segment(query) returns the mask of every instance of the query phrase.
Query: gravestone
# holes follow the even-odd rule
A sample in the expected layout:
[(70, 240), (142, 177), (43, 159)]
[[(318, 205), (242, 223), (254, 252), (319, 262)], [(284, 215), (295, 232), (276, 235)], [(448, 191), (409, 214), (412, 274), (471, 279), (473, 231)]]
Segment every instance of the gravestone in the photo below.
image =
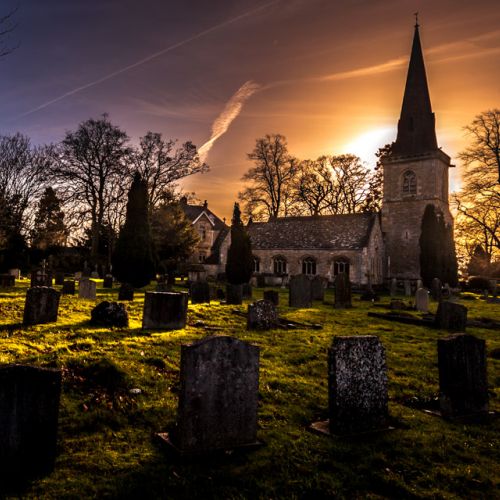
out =
[(311, 287), (312, 301), (317, 300), (322, 301), (324, 300), (325, 286), (326, 286), (325, 279), (322, 277), (317, 275), (312, 278), (311, 283)]
[(451, 332), (465, 332), (467, 321), (467, 308), (460, 304), (449, 301), (441, 301), (438, 306), (435, 319), (435, 323), (438, 328), (445, 329)]
[(412, 294), (411, 282), (408, 280), (404, 280), (404, 289), (405, 295), (406, 297), (410, 297)]
[(146, 292), (144, 299), (143, 319), (142, 326), (143, 329), (159, 329), (174, 330), (184, 328), (186, 324), (188, 301), (188, 294), (185, 292), (178, 293), (170, 292)]
[(278, 327), (279, 319), (276, 307), (273, 303), (266, 300), (260, 300), (248, 305), (247, 317), (247, 329), (252, 330), (267, 330)]
[(217, 299), (223, 301), (221, 300), (225, 300), (225, 293), (223, 289), (221, 288), (217, 288), (215, 292), (216, 296)]
[(128, 327), (129, 323), (129, 318), (128, 313), (124, 305), (116, 302), (103, 301), (91, 310), (91, 318), (90, 323), (94, 325), (116, 327)]
[(335, 337), (329, 353), (329, 405), (330, 431), (339, 434), (349, 434), (381, 429), (387, 426), (388, 407), (387, 372), (384, 348), (377, 336), (347, 336), (345, 337)]
[(263, 296), (264, 300), (266, 300), (272, 303), (276, 306), (280, 305), (279, 304), (279, 294), (277, 291), (271, 290), (267, 290), (263, 292)]
[(156, 286), (155, 291), (160, 292), (171, 292), (172, 290), (172, 286), (167, 282), (169, 281), (165, 281), (161, 282), (158, 282)]
[(236, 285), (228, 283), (226, 285), (226, 304), (231, 305), (241, 305), (243, 300), (243, 288), (242, 284)]
[(416, 286), (417, 290), (420, 288), (424, 288), (423, 285), (423, 283), (421, 279), (418, 279), (417, 282)]
[(426, 313), (430, 312), (429, 311), (429, 293), (427, 289), (423, 288), (418, 288), (415, 295), (415, 306), (417, 310), (418, 311)]
[(259, 372), (259, 347), (250, 344), (231, 337), (219, 336), (206, 338), (196, 343), (181, 346), (180, 393), (176, 428), (171, 435), (171, 443), (183, 454), (188, 455), (192, 454), (197, 455), (209, 452), (256, 445)]
[(55, 273), (55, 277), (54, 278), (55, 285), (59, 286), (63, 285), (64, 279), (64, 272), (61, 272), (59, 271)]
[(242, 295), (243, 299), (251, 299), (252, 297), (252, 285), (249, 283), (243, 283), (242, 286)]
[(432, 282), (431, 291), (432, 298), (437, 301), (441, 301), (442, 288), (442, 284), (440, 279), (438, 278), (433, 278)]
[(57, 321), (60, 293), (54, 289), (49, 287), (33, 287), (28, 289), (27, 289), (24, 309), (23, 322), (24, 325), (33, 325), (53, 322)]
[(441, 299), (449, 299), (453, 296), (452, 295), (451, 289), (448, 283), (445, 283), (443, 287), (442, 288), (441, 295)]
[(92, 280), (88, 279), (81, 279), (79, 282), (79, 286), (78, 295), (80, 299), (95, 300), (96, 298), (96, 282)]
[(90, 274), (90, 278), (97, 279), (99, 279), (99, 273), (96, 271), (92, 271)]
[(52, 287), (52, 275), (50, 272), (40, 269), (31, 271), (30, 283), (30, 287)]
[(83, 276), (83, 272), (79, 271), (76, 271), (74, 275), (76, 280), (80, 280)]
[(74, 295), (76, 290), (76, 284), (75, 280), (64, 280), (62, 287), (62, 294), (65, 294)]
[(210, 303), (210, 287), (207, 281), (200, 281), (196, 282), (191, 282), (190, 287), (190, 291), (191, 303), (193, 304), (206, 303)]
[(14, 287), (15, 285), (15, 278), (13, 275), (7, 274), (0, 274), (0, 288), (5, 288)]
[(303, 274), (300, 274), (291, 276), (289, 284), (289, 307), (300, 308), (310, 308), (312, 305), (312, 292), (311, 281), (307, 275)]
[(16, 279), (18, 280), (21, 279), (21, 273), (20, 269), (16, 268), (14, 268), (8, 270), (8, 274), (12, 275)]
[(348, 308), (352, 307), (351, 296), (351, 286), (348, 274), (344, 273), (339, 273), (336, 278), (335, 283), (335, 295), (334, 308)]
[(440, 406), (442, 417), (458, 417), (485, 414), (488, 412), (488, 392), (485, 341), (464, 333), (452, 335), (438, 340), (438, 359), (440, 387)]
[(390, 295), (391, 297), (395, 297), (397, 294), (397, 280), (396, 278), (392, 278), (390, 284)]
[(118, 300), (123, 301), (133, 301), (134, 299), (134, 289), (131, 284), (124, 283), (120, 286), (118, 294)]
[(61, 370), (18, 365), (2, 365), (0, 371), (0, 496), (2, 491), (22, 488), (25, 482), (53, 471), (56, 454), (59, 403), (61, 388)]
[(109, 274), (106, 274), (103, 280), (103, 288), (113, 288), (113, 276)]

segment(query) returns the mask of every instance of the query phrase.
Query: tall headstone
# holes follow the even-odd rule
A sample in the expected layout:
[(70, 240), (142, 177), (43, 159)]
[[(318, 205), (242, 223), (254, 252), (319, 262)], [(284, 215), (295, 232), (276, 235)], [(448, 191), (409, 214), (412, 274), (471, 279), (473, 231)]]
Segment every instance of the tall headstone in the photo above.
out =
[(61, 387), (61, 370), (18, 365), (2, 365), (0, 371), (0, 492), (22, 486), (24, 482), (51, 472), (55, 463), (59, 403)]
[(33, 325), (53, 322), (57, 321), (60, 293), (54, 289), (49, 287), (33, 287), (28, 289), (27, 289), (24, 309), (23, 322), (24, 325)]
[(311, 286), (312, 300), (324, 301), (324, 296), (326, 284), (325, 280), (322, 276), (316, 275), (311, 279)]
[(432, 282), (431, 291), (432, 298), (437, 301), (441, 301), (442, 291), (442, 284), (440, 279), (438, 278), (433, 278)]
[(465, 332), (467, 321), (467, 308), (460, 304), (449, 301), (441, 301), (438, 306), (435, 319), (435, 323), (438, 328), (445, 329), (451, 332)]
[(251, 299), (252, 297), (253, 292), (252, 285), (249, 283), (243, 283), (242, 286), (242, 293), (243, 299)]
[(0, 288), (5, 288), (14, 287), (15, 285), (15, 278), (13, 275), (7, 274), (0, 274)]
[(300, 308), (310, 308), (312, 305), (312, 292), (311, 281), (307, 275), (303, 274), (300, 274), (291, 276), (289, 284), (289, 307)]
[(190, 283), (190, 291), (191, 303), (193, 304), (206, 303), (210, 303), (210, 287), (208, 281), (195, 281)]
[(276, 306), (280, 305), (279, 304), (279, 294), (277, 291), (273, 290), (267, 290), (263, 292), (263, 296), (264, 300), (266, 300), (272, 303)]
[(266, 300), (260, 300), (248, 305), (247, 317), (247, 329), (252, 330), (268, 330), (274, 328), (276, 328), (279, 322), (279, 316), (276, 307), (273, 303)]
[(123, 301), (133, 301), (134, 297), (134, 289), (132, 285), (126, 283), (122, 283), (119, 289), (118, 296), (118, 300)]
[(180, 393), (176, 430), (172, 433), (172, 443), (184, 454), (199, 454), (219, 450), (224, 450), (256, 444), (259, 371), (259, 348), (255, 346), (231, 337), (219, 336), (206, 338), (193, 344), (181, 346)]
[(348, 308), (352, 307), (351, 294), (351, 286), (348, 274), (344, 273), (339, 273), (336, 278), (335, 283), (335, 295), (334, 308)]
[(62, 294), (74, 295), (76, 290), (76, 284), (75, 280), (64, 280), (62, 287)]
[(83, 299), (94, 300), (96, 299), (96, 282), (92, 280), (88, 279), (81, 279), (79, 282), (79, 289), (78, 294), (79, 298)]
[(415, 295), (415, 306), (417, 310), (418, 311), (426, 313), (430, 312), (429, 311), (429, 293), (427, 289), (423, 288), (418, 288)]
[(397, 294), (397, 280), (396, 278), (392, 278), (390, 282), (390, 295), (391, 297), (395, 297)]
[(416, 286), (418, 291), (419, 288), (423, 288), (423, 283), (421, 279), (418, 279), (417, 282)]
[(404, 283), (404, 287), (405, 295), (406, 297), (410, 297), (412, 295), (412, 291), (411, 284), (410, 280), (405, 280)]
[(228, 283), (226, 285), (226, 303), (229, 305), (241, 305), (243, 300), (243, 285), (240, 284), (236, 285)]
[(350, 336), (346, 337), (335, 337), (329, 353), (329, 403), (330, 431), (339, 434), (348, 434), (357, 433), (384, 428), (387, 424), (388, 408), (387, 372), (384, 347), (376, 336)]
[(156, 329), (175, 330), (184, 328), (186, 324), (188, 301), (188, 294), (185, 292), (178, 293), (170, 292), (145, 292), (142, 329)]
[(113, 276), (110, 274), (106, 274), (103, 280), (103, 288), (112, 288), (113, 286)]
[(55, 285), (59, 286), (63, 285), (64, 279), (64, 272), (58, 271), (55, 273), (55, 277), (54, 279)]
[(438, 357), (440, 388), (440, 404), (441, 414), (445, 417), (459, 417), (484, 414), (488, 413), (488, 392), (485, 341), (468, 334), (456, 334), (438, 340)]

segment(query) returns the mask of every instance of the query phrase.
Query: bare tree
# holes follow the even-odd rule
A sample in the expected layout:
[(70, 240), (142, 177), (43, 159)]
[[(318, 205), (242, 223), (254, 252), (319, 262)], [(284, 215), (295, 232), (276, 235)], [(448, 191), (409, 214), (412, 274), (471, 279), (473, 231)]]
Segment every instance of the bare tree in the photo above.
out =
[(3, 57), (11, 53), (16, 47), (9, 44), (7, 42), (9, 35), (15, 30), (16, 26), (13, 22), (13, 18), (17, 10), (17, 8), (10, 11), (6, 14), (0, 17), (0, 57)]
[(241, 179), (251, 184), (239, 193), (239, 199), (244, 203), (246, 214), (258, 219), (290, 215), (296, 201), (293, 191), (293, 181), (298, 174), (300, 169), (298, 160), (289, 154), (286, 138), (278, 133), (257, 139), (254, 150), (247, 157), (255, 163)]
[(156, 207), (170, 200), (172, 193), (175, 189), (177, 181), (194, 174), (207, 172), (209, 168), (207, 164), (201, 162), (196, 147), (191, 142), (187, 142), (177, 147), (177, 141), (163, 139), (162, 135), (158, 133), (148, 132), (140, 141), (139, 147), (134, 149), (131, 155), (131, 173), (139, 172), (148, 185), (150, 212)]

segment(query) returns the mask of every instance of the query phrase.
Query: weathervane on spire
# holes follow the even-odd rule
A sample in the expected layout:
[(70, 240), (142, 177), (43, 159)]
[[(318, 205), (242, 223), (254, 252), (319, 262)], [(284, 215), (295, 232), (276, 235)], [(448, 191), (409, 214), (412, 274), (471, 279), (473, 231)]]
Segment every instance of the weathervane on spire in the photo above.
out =
[(419, 27), (418, 18), (418, 13), (419, 15), (418, 11), (414, 13), (415, 19), (415, 28), (418, 28)]

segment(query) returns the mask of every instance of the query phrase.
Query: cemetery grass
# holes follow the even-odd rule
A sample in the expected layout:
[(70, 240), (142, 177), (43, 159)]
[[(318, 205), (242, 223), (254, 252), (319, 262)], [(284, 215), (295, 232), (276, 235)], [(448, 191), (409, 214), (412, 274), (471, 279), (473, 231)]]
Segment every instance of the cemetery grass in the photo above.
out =
[[(54, 473), (30, 484), (24, 495), (28, 498), (319, 498), (497, 498), (500, 479), (498, 435), (500, 419), (484, 424), (468, 424), (444, 421), (423, 411), (427, 407), (435, 407), (438, 391), (437, 340), (447, 333), (422, 326), (401, 324), (367, 316), (369, 310), (384, 311), (354, 297), (353, 309), (333, 310), (331, 293), (326, 294), (327, 305), (316, 301), (312, 309), (293, 310), (280, 305), (280, 314), (293, 320), (324, 325), (320, 331), (303, 328), (265, 332), (247, 332), (245, 319), (231, 312), (235, 307), (218, 304), (189, 306), (187, 328), (174, 332), (141, 331), (143, 295), (140, 291), (128, 306), (131, 327), (110, 329), (89, 326), (90, 310), (101, 300), (116, 300), (118, 291), (99, 288), (97, 301), (85, 301), (73, 296), (61, 296), (58, 323), (25, 327), (21, 325), (26, 283), (18, 282), (17, 287), (0, 293), (0, 361), (62, 368), (63, 382), (59, 420), (58, 453)], [(249, 453), (235, 453), (184, 462), (170, 456), (154, 439), (154, 433), (168, 431), (175, 423), (179, 383), (180, 345), (200, 339), (207, 335), (231, 335), (260, 346), (259, 438), (266, 445)], [(391, 423), (395, 430), (378, 434), (334, 439), (309, 432), (310, 423), (327, 419), (327, 351), (335, 335), (378, 334), (387, 352)], [(500, 412), (500, 341), (498, 329), (468, 328), (469, 332), (487, 341), (490, 408)], [(500, 305), (486, 303), (473, 294), (463, 302), (469, 309), (469, 319), (488, 318), (500, 319)], [(280, 304), (287, 304), (287, 294), (280, 290)], [(262, 290), (256, 289), (253, 298), (262, 298)], [(389, 303), (389, 297), (382, 297), (382, 303)], [(246, 310), (246, 303), (236, 309)]]

